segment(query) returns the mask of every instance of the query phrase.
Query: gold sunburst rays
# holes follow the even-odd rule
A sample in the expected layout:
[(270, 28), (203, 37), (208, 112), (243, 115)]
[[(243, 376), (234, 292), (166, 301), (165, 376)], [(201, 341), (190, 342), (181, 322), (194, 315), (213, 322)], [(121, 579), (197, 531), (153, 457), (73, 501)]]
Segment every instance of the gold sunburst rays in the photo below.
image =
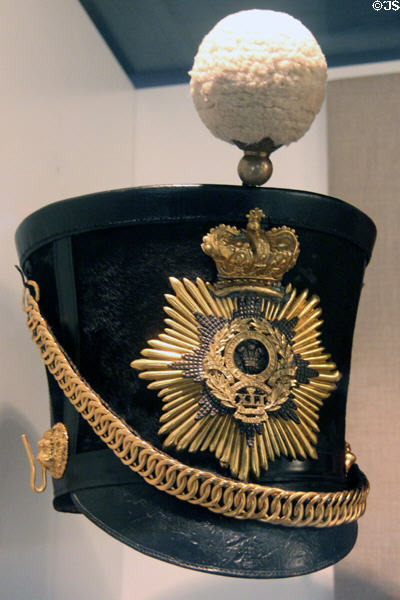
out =
[[(320, 344), (321, 310), (318, 297), (305, 290), (298, 294), (289, 283), (282, 301), (262, 296), (257, 299), (258, 318), (251, 321), (261, 330), (253, 334), (250, 327), (248, 337), (262, 340), (262, 336), (270, 335), (270, 342), (265, 342), (271, 360), (272, 353), (278, 354), (276, 372), (267, 374), (274, 382), (281, 377), (286, 377), (281, 393), (281, 399), (264, 411), (260, 409), (251, 413), (235, 410), (235, 399), (224, 402), (210, 394), (210, 388), (202, 370), (205, 358), (210, 362), (210, 348), (215, 338), (222, 341), (215, 351), (220, 358), (225, 352), (226, 336), (235, 337), (241, 326), (240, 341), (244, 338), (240, 318), (247, 327), (249, 322), (240, 312), (240, 295), (220, 297), (213, 294), (213, 286), (197, 277), (196, 282), (171, 278), (170, 282), (174, 294), (166, 294), (167, 305), (164, 309), (167, 316), (164, 331), (141, 352), (142, 358), (132, 361), (131, 366), (140, 371), (139, 377), (150, 381), (148, 388), (157, 391), (162, 403), (159, 432), (165, 446), (193, 452), (209, 452), (239, 480), (248, 480), (251, 475), (257, 479), (268, 467), (270, 462), (282, 457), (294, 460), (315, 459), (320, 407), (335, 388), (340, 376), (330, 356)], [(250, 391), (253, 374), (240, 374), (235, 366), (236, 388), (241, 386), (241, 376)], [(232, 377), (223, 366), (214, 365), (220, 379)], [(211, 330), (204, 334), (204, 327), (209, 321)], [(277, 347), (271, 350), (271, 343)], [(207, 344), (204, 335), (208, 335)]]

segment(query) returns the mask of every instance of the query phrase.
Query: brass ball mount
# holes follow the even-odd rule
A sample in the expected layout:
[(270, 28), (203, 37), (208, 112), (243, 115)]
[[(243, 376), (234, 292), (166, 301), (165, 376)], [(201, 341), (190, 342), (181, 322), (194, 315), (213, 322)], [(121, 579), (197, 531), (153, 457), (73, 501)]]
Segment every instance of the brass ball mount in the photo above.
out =
[(238, 167), (238, 173), (240, 178), (245, 186), (261, 186), (269, 180), (273, 171), (273, 166), (270, 158), (270, 154), (281, 146), (276, 146), (270, 138), (264, 138), (259, 142), (252, 144), (246, 144), (235, 140), (234, 143), (245, 153), (239, 162)]

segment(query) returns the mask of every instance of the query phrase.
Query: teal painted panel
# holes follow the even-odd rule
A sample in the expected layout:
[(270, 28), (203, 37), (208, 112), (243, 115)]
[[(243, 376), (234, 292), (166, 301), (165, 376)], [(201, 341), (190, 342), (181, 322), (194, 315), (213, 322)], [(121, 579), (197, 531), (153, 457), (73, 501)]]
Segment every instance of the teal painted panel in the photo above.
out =
[(374, 0), (267, 0), (261, 1), (219, 0), (79, 0), (121, 65), (136, 87), (145, 87), (186, 82), (188, 78), (187, 72), (191, 67), (195, 53), (202, 38), (221, 18), (231, 13), (252, 8), (262, 8), (287, 12), (300, 20), (315, 34), (327, 58), (328, 66), (337, 66), (400, 59), (400, 0), (375, 0), (376, 11), (372, 6)]

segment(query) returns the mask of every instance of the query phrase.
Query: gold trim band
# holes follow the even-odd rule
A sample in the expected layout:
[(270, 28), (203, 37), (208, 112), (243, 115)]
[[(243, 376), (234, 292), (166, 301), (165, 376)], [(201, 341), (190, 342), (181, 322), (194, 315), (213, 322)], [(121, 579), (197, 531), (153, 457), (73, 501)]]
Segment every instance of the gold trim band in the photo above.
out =
[[(207, 471), (189, 467), (162, 452), (143, 439), (112, 411), (101, 398), (84, 380), (56, 341), (38, 307), (39, 287), (35, 281), (27, 281), (23, 297), (23, 308), (27, 315), (27, 325), (47, 367), (68, 399), (94, 431), (122, 462), (156, 488), (178, 498), (207, 508), (215, 513), (242, 519), (255, 519), (268, 523), (300, 527), (308, 526), (329, 527), (351, 522), (361, 517), (365, 510), (369, 486), (366, 478), (361, 478), (354, 489), (335, 492), (312, 492), (293, 491), (232, 480)], [(34, 289), (36, 299), (31, 295), (28, 286)]]

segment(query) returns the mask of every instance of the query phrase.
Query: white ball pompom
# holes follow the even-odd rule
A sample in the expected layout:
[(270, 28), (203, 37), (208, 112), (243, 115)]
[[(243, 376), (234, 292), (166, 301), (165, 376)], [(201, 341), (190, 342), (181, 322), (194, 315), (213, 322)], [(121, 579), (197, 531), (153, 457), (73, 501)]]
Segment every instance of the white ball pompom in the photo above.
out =
[(215, 136), (230, 143), (253, 144), (269, 137), (275, 146), (286, 145), (299, 139), (309, 128), (314, 118), (320, 109), (325, 95), (326, 67), (325, 57), (311, 32), (296, 19), (284, 13), (265, 10), (251, 10), (236, 13), (225, 17), (204, 37), (194, 61), (191, 77), (191, 93), (200, 118)]

